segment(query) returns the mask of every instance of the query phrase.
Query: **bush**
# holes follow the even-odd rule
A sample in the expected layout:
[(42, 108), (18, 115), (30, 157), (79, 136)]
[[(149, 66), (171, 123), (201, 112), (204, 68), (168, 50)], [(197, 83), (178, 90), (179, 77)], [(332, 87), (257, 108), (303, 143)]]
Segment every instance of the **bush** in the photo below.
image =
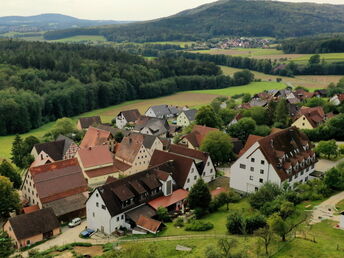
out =
[(208, 211), (201, 208), (197, 208), (194, 210), (194, 214), (196, 218), (196, 219), (200, 219), (201, 218), (208, 213)]
[(234, 234), (243, 234), (244, 228), (244, 220), (241, 214), (238, 213), (240, 212), (234, 211), (229, 214), (227, 218), (227, 222), (226, 226), (229, 233)]
[(257, 215), (252, 215), (245, 218), (246, 229), (246, 233), (251, 234), (258, 229), (266, 226), (266, 219), (263, 215), (259, 214), (255, 214)]
[(184, 226), (184, 222), (183, 218), (179, 217), (175, 220), (174, 225), (176, 227), (183, 227)]
[(188, 231), (206, 231), (211, 229), (215, 226), (213, 224), (209, 222), (205, 222), (197, 220), (194, 220), (187, 224), (186, 225), (185, 230)]

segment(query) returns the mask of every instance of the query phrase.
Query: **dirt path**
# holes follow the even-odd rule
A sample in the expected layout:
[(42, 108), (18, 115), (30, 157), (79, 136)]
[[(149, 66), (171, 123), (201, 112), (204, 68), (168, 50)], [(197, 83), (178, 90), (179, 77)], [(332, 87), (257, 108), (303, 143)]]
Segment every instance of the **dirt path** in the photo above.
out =
[(320, 222), (325, 219), (328, 219), (339, 222), (340, 219), (339, 216), (334, 215), (334, 214), (336, 210), (335, 205), (342, 200), (344, 200), (344, 192), (341, 192), (331, 197), (314, 208), (310, 224), (315, 224)]

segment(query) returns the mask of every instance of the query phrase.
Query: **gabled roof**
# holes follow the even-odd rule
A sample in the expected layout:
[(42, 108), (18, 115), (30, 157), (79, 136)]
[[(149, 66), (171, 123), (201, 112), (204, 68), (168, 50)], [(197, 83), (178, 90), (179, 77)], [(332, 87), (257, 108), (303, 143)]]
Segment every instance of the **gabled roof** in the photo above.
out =
[(65, 140), (59, 140), (55, 141), (37, 144), (33, 147), (36, 149), (37, 153), (38, 154), (43, 151), (47, 154), (55, 161), (61, 160), (63, 159), (65, 144)]
[(191, 158), (185, 157), (174, 153), (157, 150), (156, 149), (153, 153), (149, 166), (155, 166), (169, 161), (173, 161), (173, 163), (176, 169), (172, 174), (173, 179), (175, 180), (177, 184), (180, 188), (184, 187), (186, 181), (190, 171), (192, 164), (194, 164), (194, 160)]
[(219, 131), (219, 129), (215, 128), (208, 127), (199, 125), (195, 125), (193, 128), (192, 132), (182, 137), (185, 138), (195, 147), (200, 147), (204, 139), (208, 134), (209, 133), (215, 131)]
[(101, 146), (97, 146), (81, 149), (79, 149), (77, 154), (79, 155), (81, 163), (85, 169), (98, 166), (109, 164), (113, 164), (113, 156), (109, 149), (107, 145), (99, 145)]
[(80, 145), (80, 148), (85, 148), (97, 146), (106, 144), (107, 142), (111, 137), (110, 138), (111, 133), (108, 131), (103, 130), (93, 127), (89, 127)]
[(159, 221), (146, 217), (142, 215), (141, 215), (138, 220), (137, 222), (137, 226), (150, 232), (155, 234), (158, 230), (162, 223)]
[(36, 167), (32, 167), (28, 170), (30, 172), (37, 191), (39, 197), (42, 203), (48, 202), (79, 193), (87, 191), (87, 183), (84, 177), (80, 166), (77, 159), (73, 158), (74, 159), (65, 160), (52, 163)]
[(167, 105), (163, 104), (165, 105), (159, 105), (151, 106), (150, 109), (154, 112), (157, 117), (161, 117), (171, 115), (177, 115), (179, 112), (178, 108), (174, 106)]
[(79, 118), (79, 121), (82, 129), (86, 129), (90, 127), (91, 126), (98, 125), (96, 124), (101, 124), (101, 120), (100, 116), (93, 116), (91, 117), (85, 117)]
[(306, 107), (302, 107), (299, 111), (298, 115), (295, 117), (300, 118), (302, 115), (306, 117), (306, 118), (312, 126), (313, 128), (317, 127), (320, 123), (324, 122), (326, 118), (324, 111), (322, 107), (314, 107), (310, 108)]
[(196, 109), (191, 109), (181, 112), (184, 113), (188, 119), (190, 121), (194, 121), (196, 117), (197, 111)]
[(117, 116), (123, 115), (127, 122), (135, 122), (141, 115), (139, 111), (137, 110), (139, 109), (133, 109), (131, 110), (121, 111)]
[(245, 153), (249, 148), (259, 140), (263, 138), (263, 137), (255, 135), (249, 135), (249, 136), (244, 146), (239, 153), (239, 157)]
[(115, 128), (109, 125), (104, 124), (100, 124), (96, 126), (96, 128), (101, 130), (110, 132), (113, 137), (118, 133), (120, 132), (123, 133), (124, 136), (128, 136), (126, 135), (130, 134), (130, 131), (117, 128)]
[(9, 222), (15, 235), (18, 240), (29, 238), (37, 235), (49, 232), (55, 229), (60, 227), (60, 224), (52, 209), (49, 208), (39, 210), (26, 214), (19, 215), (15, 217), (9, 218)]
[(132, 164), (137, 156), (144, 142), (144, 136), (141, 134), (134, 133), (136, 134), (131, 134), (123, 138), (122, 142), (118, 144), (118, 148), (117, 146), (115, 157), (119, 159), (124, 160)]
[(183, 189), (179, 189), (175, 191), (170, 195), (168, 196), (162, 196), (151, 201), (148, 204), (156, 210), (160, 207), (162, 207), (166, 208), (180, 201), (181, 201), (185, 200), (188, 196), (189, 192)]
[(56, 140), (58, 141), (63, 140), (65, 141), (63, 150), (63, 154), (64, 156), (72, 144), (75, 144), (73, 140), (68, 137), (65, 136), (60, 134), (57, 138)]
[(201, 151), (188, 148), (181, 145), (171, 144), (169, 148), (169, 152), (170, 152), (195, 159), (201, 160), (204, 162), (206, 162), (208, 160), (209, 154)]
[(136, 122), (136, 124), (134, 130), (139, 131), (140, 131), (144, 128), (148, 128), (150, 131), (152, 135), (154, 135), (158, 136), (168, 132), (169, 128), (169, 125), (166, 119), (154, 118), (156, 117), (141, 116)]

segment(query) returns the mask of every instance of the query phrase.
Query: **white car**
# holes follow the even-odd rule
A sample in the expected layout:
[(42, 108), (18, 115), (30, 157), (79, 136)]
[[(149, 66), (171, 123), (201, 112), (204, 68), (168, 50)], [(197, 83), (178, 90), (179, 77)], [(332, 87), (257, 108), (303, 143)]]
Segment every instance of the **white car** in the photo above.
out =
[(81, 224), (81, 219), (79, 218), (75, 218), (67, 225), (71, 228), (72, 228)]

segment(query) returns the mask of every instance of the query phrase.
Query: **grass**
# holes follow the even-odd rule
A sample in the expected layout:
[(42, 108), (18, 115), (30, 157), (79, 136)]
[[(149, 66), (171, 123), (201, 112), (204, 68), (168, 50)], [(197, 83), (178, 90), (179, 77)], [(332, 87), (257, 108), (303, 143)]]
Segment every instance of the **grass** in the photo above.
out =
[(190, 52), (207, 54), (211, 54), (218, 55), (220, 54), (237, 56), (250, 57), (257, 57), (275, 55), (279, 55), (283, 54), (283, 52), (274, 48), (269, 49), (257, 48), (232, 48), (230, 49), (218, 49), (200, 50), (190, 51)]
[(253, 82), (247, 85), (241, 86), (231, 87), (223, 89), (207, 90), (200, 90), (192, 91), (196, 93), (210, 94), (228, 96), (232, 96), (237, 94), (246, 93), (254, 94), (265, 90), (278, 89), (282, 89), (286, 87), (286, 84), (282, 83), (274, 82), (265, 81), (267, 82)]
[(184, 45), (189, 45), (189, 46), (193, 44), (194, 43), (196, 42), (188, 41), (161, 41), (159, 42), (148, 42), (144, 44), (159, 44), (163, 45), (167, 44), (172, 45), (178, 45), (183, 48), (186, 46)]
[[(323, 53), (325, 54), (320, 54), (320, 58), (321, 60), (323, 59), (327, 62), (331, 63), (332, 62), (337, 62), (344, 61), (344, 53)], [(303, 55), (303, 56), (292, 59), (294, 61), (297, 63), (307, 63), (309, 59), (313, 54), (309, 54), (307, 55)]]
[(336, 209), (337, 207), (338, 212), (340, 212), (344, 211), (344, 200), (341, 201), (336, 204)]
[(52, 40), (51, 42), (77, 42), (90, 41), (94, 41), (103, 42), (107, 41), (105, 37), (104, 36), (88, 35), (81, 35), (77, 36), (69, 37), (65, 38), (56, 40)]

